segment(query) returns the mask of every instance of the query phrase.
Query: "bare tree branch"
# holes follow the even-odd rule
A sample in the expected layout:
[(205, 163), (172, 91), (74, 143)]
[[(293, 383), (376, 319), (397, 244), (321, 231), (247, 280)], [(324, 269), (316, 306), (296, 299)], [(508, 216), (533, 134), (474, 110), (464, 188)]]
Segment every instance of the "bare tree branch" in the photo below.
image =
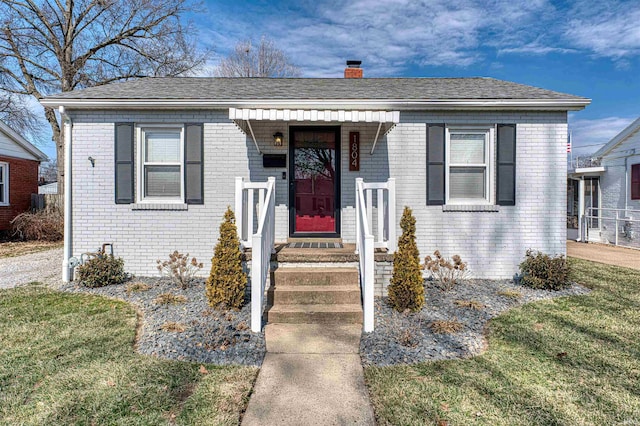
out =
[(242, 41), (237, 43), (233, 52), (226, 58), (222, 60), (213, 73), (219, 77), (299, 77), (301, 73), (299, 68), (290, 62), (284, 52), (275, 46), (274, 42), (263, 36), (260, 41), (259, 45), (255, 47), (251, 40)]
[[(38, 121), (28, 107), (23, 95), (38, 99), (52, 93), (61, 92), (146, 76), (178, 76), (192, 73), (204, 64), (207, 53), (196, 48), (196, 33), (191, 25), (183, 23), (185, 13), (198, 10), (197, 0), (1, 0), (0, 5), (0, 117), (20, 131), (35, 126)], [(58, 165), (64, 164), (64, 149), (58, 117), (52, 108), (44, 108), (44, 117), (50, 126), (56, 145)], [(63, 178), (60, 174), (59, 183), (61, 189)]]

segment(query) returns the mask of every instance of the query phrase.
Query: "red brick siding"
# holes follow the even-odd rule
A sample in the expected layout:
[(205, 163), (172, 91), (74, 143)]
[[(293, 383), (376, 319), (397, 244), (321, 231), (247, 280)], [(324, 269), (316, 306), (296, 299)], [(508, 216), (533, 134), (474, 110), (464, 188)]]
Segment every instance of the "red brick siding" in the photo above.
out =
[(38, 170), (39, 162), (34, 160), (19, 159), (11, 157), (0, 156), (0, 162), (9, 163), (9, 206), (0, 206), (0, 232), (9, 229), (9, 224), (12, 219), (19, 214), (29, 209), (31, 204), (31, 193), (38, 193)]

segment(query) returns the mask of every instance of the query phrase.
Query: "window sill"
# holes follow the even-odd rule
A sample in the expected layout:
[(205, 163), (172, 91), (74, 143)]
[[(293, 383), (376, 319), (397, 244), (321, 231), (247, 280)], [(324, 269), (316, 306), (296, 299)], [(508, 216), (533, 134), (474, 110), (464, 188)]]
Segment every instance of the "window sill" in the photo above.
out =
[(479, 204), (451, 204), (447, 205), (442, 205), (442, 212), (499, 212), (500, 210), (499, 205)]
[(132, 205), (132, 210), (161, 210), (180, 211), (184, 211), (188, 210), (188, 204), (180, 203), (136, 203)]

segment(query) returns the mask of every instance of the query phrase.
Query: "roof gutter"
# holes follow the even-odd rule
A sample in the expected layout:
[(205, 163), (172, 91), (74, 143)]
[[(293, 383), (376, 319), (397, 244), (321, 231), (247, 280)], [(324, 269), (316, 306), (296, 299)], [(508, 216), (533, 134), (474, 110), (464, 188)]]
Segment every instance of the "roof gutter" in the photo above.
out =
[(257, 99), (247, 100), (230, 99), (226, 100), (202, 99), (81, 99), (48, 97), (40, 101), (43, 106), (50, 107), (63, 107), (77, 109), (121, 109), (125, 108), (142, 109), (175, 109), (179, 108), (198, 109), (222, 109), (232, 107), (239, 108), (246, 107), (267, 109), (272, 108), (285, 108), (296, 109), (301, 108), (332, 109), (336, 108), (349, 109), (368, 108), (410, 110), (449, 109), (470, 110), (474, 109), (523, 110), (581, 110), (591, 103), (590, 99), (474, 99), (402, 100), (387, 100), (343, 99), (328, 100), (324, 99), (274, 100)]

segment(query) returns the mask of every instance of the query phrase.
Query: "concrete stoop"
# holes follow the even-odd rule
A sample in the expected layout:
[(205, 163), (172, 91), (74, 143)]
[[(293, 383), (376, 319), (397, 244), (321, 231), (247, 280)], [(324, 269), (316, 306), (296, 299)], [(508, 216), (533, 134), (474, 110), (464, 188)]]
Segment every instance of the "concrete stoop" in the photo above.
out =
[(276, 269), (272, 274), (272, 287), (268, 290), (267, 299), (268, 306), (265, 312), (265, 318), (268, 324), (279, 323), (308, 324), (361, 324), (363, 319), (359, 284), (358, 269), (351, 267), (319, 267), (284, 267)]

